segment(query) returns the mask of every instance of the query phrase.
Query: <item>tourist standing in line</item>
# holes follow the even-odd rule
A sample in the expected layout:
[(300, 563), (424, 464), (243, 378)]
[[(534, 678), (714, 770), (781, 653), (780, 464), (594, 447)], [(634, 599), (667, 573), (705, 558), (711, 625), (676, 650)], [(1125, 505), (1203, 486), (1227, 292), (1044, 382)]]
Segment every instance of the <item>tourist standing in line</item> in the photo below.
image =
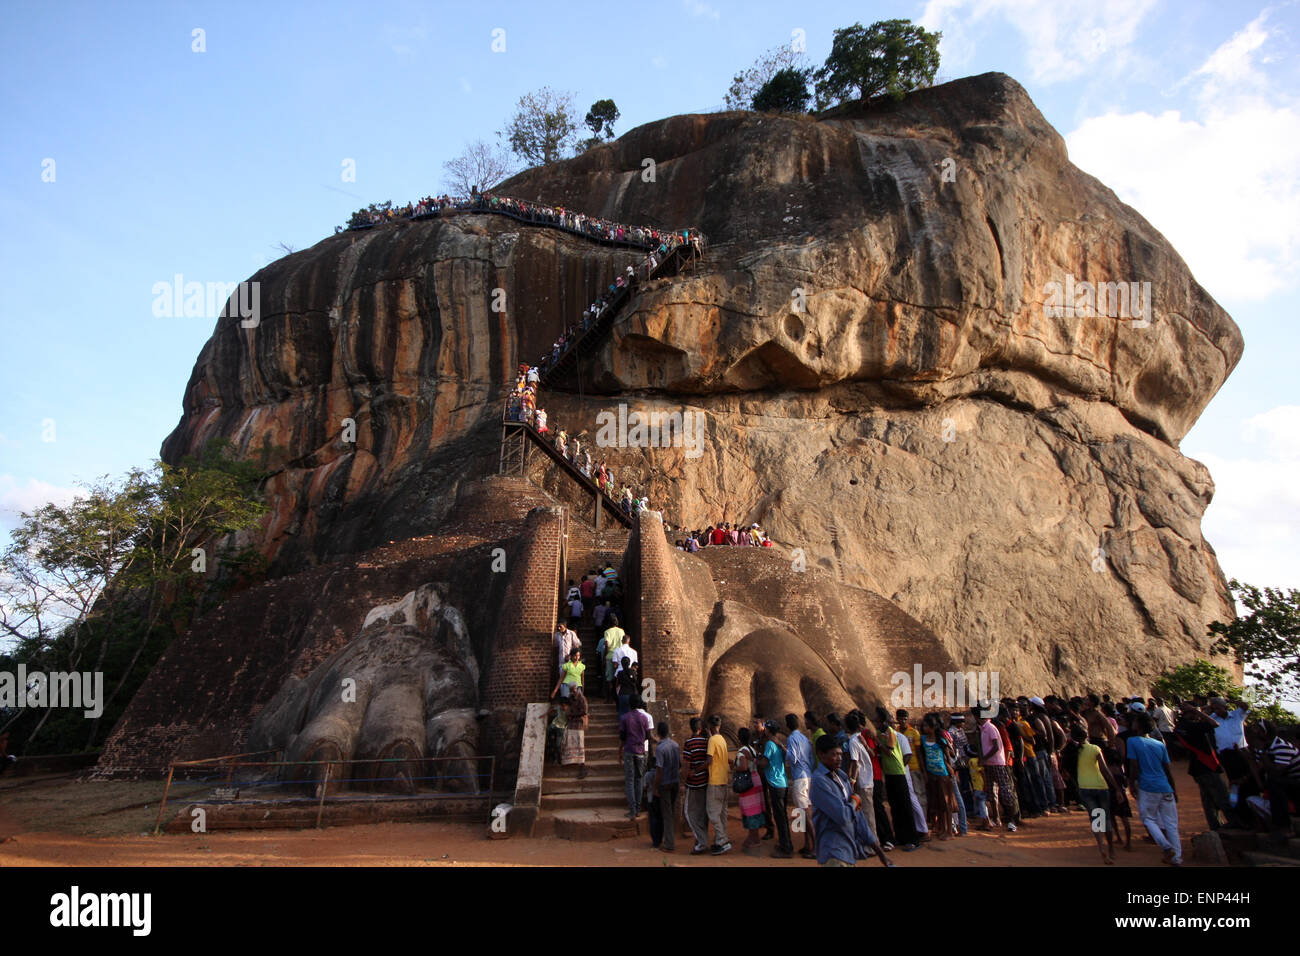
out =
[(681, 749), (671, 737), (669, 724), (662, 720), (657, 727), (658, 744), (655, 750), (657, 773), (655, 784), (655, 794), (663, 830), (661, 847), (664, 853), (674, 853), (675, 843), (681, 762)]
[(845, 729), (849, 736), (848, 763), (841, 765), (859, 798), (861, 810), (873, 834), (878, 835), (877, 824), (875, 820), (873, 760), (863, 735), (860, 719), (856, 712), (851, 712), (845, 715)]
[(785, 767), (786, 753), (778, 740), (778, 728), (776, 722), (768, 720), (764, 723), (763, 748), (759, 762), (760, 768), (768, 785), (771, 817), (777, 832), (777, 846), (773, 853), (773, 857), (788, 858), (793, 857), (793, 848), (788, 810), (788, 780)]
[(811, 810), (810, 789), (814, 758), (812, 745), (808, 738), (799, 728), (799, 721), (796, 714), (790, 712), (785, 718), (788, 732), (786, 746), (786, 766), (789, 783), (789, 802), (803, 815), (804, 839), (800, 855), (806, 858), (814, 858), (815, 836)]
[(906, 740), (893, 730), (891, 718), (882, 708), (878, 713), (880, 724), (877, 753), (881, 762), (895, 843), (898, 848), (905, 851), (914, 850), (920, 846), (907, 779), (907, 772), (900, 741)]
[[(762, 778), (757, 765), (757, 755), (752, 743), (750, 728), (742, 727), (737, 732), (739, 746), (734, 767), (737, 781), (732, 785), (738, 794), (743, 828), (748, 832), (741, 851), (750, 851), (760, 846), (759, 830), (763, 827), (766, 821), (763, 798)], [(749, 786), (743, 789), (742, 779), (748, 778)]]
[(708, 754), (710, 758), (707, 798), (708, 817), (713, 827), (713, 843), (711, 852), (716, 856), (731, 851), (732, 845), (727, 835), (727, 810), (728, 794), (731, 782), (729, 771), (730, 762), (726, 740), (721, 734), (722, 716), (714, 714), (709, 719), (710, 736), (708, 742)]
[(1008, 832), (1016, 832), (1015, 815), (1015, 800), (1011, 778), (1007, 767), (1006, 752), (1002, 736), (997, 726), (984, 713), (984, 709), (976, 708), (973, 712), (979, 728), (979, 739), (980, 767), (984, 776), (986, 803), (991, 809), (994, 805), (994, 791), (997, 791), (997, 805)]
[[(619, 735), (623, 745), (622, 750), (625, 774), (625, 795), (628, 805), (628, 819), (634, 819), (640, 814), (643, 780), (646, 769), (646, 757), (648, 737), (648, 729), (640, 712), (634, 708), (622, 714), (619, 720)], [(639, 698), (635, 704), (638, 709), (640, 704)]]
[(700, 717), (691, 717), (690, 722), (691, 736), (687, 739), (682, 749), (682, 754), (685, 790), (685, 816), (696, 842), (690, 853), (697, 856), (709, 850), (708, 829), (708, 790), (710, 758), (708, 751), (708, 736), (703, 732), (704, 722)]

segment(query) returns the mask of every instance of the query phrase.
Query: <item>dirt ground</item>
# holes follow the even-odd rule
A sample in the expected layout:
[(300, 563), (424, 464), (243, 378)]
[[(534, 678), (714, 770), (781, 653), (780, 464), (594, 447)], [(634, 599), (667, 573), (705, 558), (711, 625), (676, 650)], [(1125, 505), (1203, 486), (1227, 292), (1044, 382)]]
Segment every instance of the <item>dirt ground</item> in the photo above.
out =
[[(592, 844), (552, 838), (487, 840), (484, 826), (449, 822), (400, 823), (304, 830), (237, 831), (151, 835), (163, 789), (162, 782), (77, 782), (67, 775), (41, 778), (0, 779), (0, 867), (9, 866), (600, 866), (816, 866), (811, 860), (772, 860), (770, 840), (752, 857), (739, 850), (741, 828), (733, 800), (729, 832), (737, 848), (723, 857), (689, 856), (690, 838), (679, 839), (675, 855), (650, 849), (648, 836)], [(1033, 819), (1018, 834), (973, 832), (967, 837), (928, 844), (916, 852), (889, 854), (899, 867), (988, 866), (1102, 866), (1084, 812)], [(1185, 865), (1191, 866), (1190, 839), (1205, 828), (1197, 792), (1182, 764), (1175, 764)], [(1142, 839), (1146, 830), (1134, 819), (1132, 852), (1117, 850), (1114, 868), (1159, 865), (1159, 849)], [(858, 865), (880, 866), (875, 860)]]

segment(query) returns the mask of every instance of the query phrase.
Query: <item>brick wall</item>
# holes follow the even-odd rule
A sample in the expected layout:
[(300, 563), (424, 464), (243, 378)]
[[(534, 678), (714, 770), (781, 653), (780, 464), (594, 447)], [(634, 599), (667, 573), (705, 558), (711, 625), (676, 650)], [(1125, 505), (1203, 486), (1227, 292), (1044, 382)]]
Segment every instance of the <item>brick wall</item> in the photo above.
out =
[(657, 696), (671, 700), (672, 708), (694, 712), (702, 708), (704, 701), (704, 684), (698, 634), (691, 633), (686, 614), (687, 604), (680, 576), (673, 559), (673, 549), (667, 541), (662, 521), (656, 513), (643, 512), (637, 521), (630, 556), (636, 566), (634, 594), (637, 594), (636, 620), (639, 634), (643, 676), (655, 679)]
[(517, 765), (520, 723), (527, 703), (548, 699), (552, 687), (554, 669), (552, 637), (558, 613), (562, 538), (565, 525), (563, 508), (551, 506), (534, 508), (528, 515), (524, 529), (507, 559), (508, 584), (498, 620), (497, 640), (487, 665), (488, 673), (482, 704), (488, 710), (486, 750), (497, 755), (504, 772), (512, 775)]

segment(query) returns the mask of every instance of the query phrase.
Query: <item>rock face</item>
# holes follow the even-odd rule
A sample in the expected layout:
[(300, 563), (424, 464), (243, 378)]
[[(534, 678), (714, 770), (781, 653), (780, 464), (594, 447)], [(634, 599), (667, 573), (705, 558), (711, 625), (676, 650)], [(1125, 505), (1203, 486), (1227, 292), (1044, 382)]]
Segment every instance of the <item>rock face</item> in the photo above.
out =
[[(627, 222), (702, 229), (709, 247), (697, 270), (647, 288), (567, 395), (542, 398), (553, 421), (593, 441), (599, 412), (628, 407), (702, 411), (707, 424), (699, 458), (680, 448), (600, 448), (676, 524), (754, 520), (833, 579), (884, 597), (935, 633), (957, 666), (999, 669), (1003, 691), (1139, 690), (1164, 667), (1204, 653), (1206, 623), (1232, 614), (1223, 576), (1199, 525), (1214, 488), (1205, 467), (1180, 455), (1177, 444), (1241, 357), (1241, 334), (1159, 233), (1100, 183), (1069, 164), (1063, 142), (1012, 79), (991, 73), (820, 120), (746, 113), (679, 116), (644, 126), (572, 160), (533, 170), (501, 186), (501, 192)], [(191, 376), (181, 422), (163, 447), (169, 461), (220, 435), (253, 454), (263, 448), (276, 468), (264, 544), (278, 574), (441, 527), (460, 483), (496, 470), (500, 399), (517, 363), (535, 359), (632, 255), (493, 216), (458, 216), (334, 236), (261, 270), (262, 324), (251, 331), (223, 318)], [(1123, 309), (1088, 310), (1091, 286), (1138, 283)], [(754, 653), (762, 658), (763, 628), (740, 615)], [(356, 421), (356, 443), (341, 441), (347, 418)], [(500, 288), (506, 311), (491, 311)]]

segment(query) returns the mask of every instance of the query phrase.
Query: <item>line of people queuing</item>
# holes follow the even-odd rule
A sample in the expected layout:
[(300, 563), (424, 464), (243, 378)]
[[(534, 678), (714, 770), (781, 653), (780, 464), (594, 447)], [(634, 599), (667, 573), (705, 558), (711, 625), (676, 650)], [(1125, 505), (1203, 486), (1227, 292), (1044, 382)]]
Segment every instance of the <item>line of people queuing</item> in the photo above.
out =
[[(1182, 865), (1182, 851), (1170, 748), (1188, 757), (1188, 773), (1197, 781), (1209, 827), (1252, 826), (1285, 840), (1300, 801), (1300, 758), (1294, 726), (1280, 727), (1261, 721), (1247, 723), (1248, 707), (1242, 702), (1199, 698), (1188, 701), (1132, 698), (1114, 702), (1096, 695), (1007, 698), (971, 709), (972, 731), (964, 711), (933, 711), (915, 723), (908, 711), (877, 709), (874, 722), (861, 710), (825, 716), (786, 714), (783, 725), (758, 717), (734, 733), (738, 746), (733, 758), (718, 715), (690, 720), (691, 734), (676, 757), (667, 726), (657, 728), (656, 760), (661, 750), (680, 768), (666, 767), (667, 776), (685, 786), (684, 817), (696, 841), (691, 854), (731, 852), (727, 823), (728, 794), (737, 794), (747, 852), (757, 852), (763, 840), (774, 840), (773, 857), (794, 856), (793, 833), (802, 833), (801, 855), (827, 865), (850, 865), (873, 856), (888, 867), (890, 850), (913, 851), (931, 841), (965, 837), (971, 828), (1003, 827), (1011, 834), (1046, 814), (1082, 813), (1104, 863), (1113, 863), (1116, 843), (1131, 851), (1133, 809), (1167, 864)], [(675, 781), (649, 807), (661, 816), (652, 841), (666, 851), (677, 813)], [(641, 809), (629, 796), (630, 814)]]
[(631, 646), (630, 638), (619, 623), (623, 610), (623, 587), (617, 571), (610, 562), (601, 569), (592, 569), (577, 582), (570, 578), (565, 597), (565, 615), (558, 621), (553, 637), (560, 676), (551, 694), (557, 708), (549, 727), (548, 750), (555, 763), (580, 765), (579, 776), (585, 777), (585, 734), (589, 712), (586, 694), (586, 665), (577, 628), (584, 616), (589, 617), (602, 636), (595, 650), (596, 669), (594, 676), (595, 691), (617, 701), (620, 715), (630, 710), (632, 697), (640, 690), (640, 671), (637, 651)]
[(537, 407), (537, 396), (540, 388), (538, 367), (521, 363), (515, 385), (507, 399), (504, 420), (522, 422), (531, 426), (542, 436), (551, 436), (556, 449), (576, 470), (593, 481), (601, 491), (618, 502), (619, 507), (631, 517), (649, 509), (649, 497), (644, 494), (637, 495), (629, 485), (625, 484), (619, 493), (613, 466), (605, 461), (593, 459), (589, 446), (585, 449), (577, 435), (570, 436), (563, 427), (552, 428), (545, 409)]
[(702, 548), (712, 546), (750, 546), (773, 547), (773, 542), (757, 523), (751, 523), (747, 529), (727, 521), (718, 524), (687, 532), (684, 538), (675, 540), (675, 548), (691, 553), (696, 553)]
[(592, 217), (565, 208), (486, 192), (472, 191), (469, 197), (428, 196), (401, 206), (361, 210), (353, 214), (347, 229), (368, 228), (382, 223), (440, 215), (445, 210), (471, 210), (498, 213), (557, 228), (595, 240), (624, 243), (658, 251), (660, 256), (684, 242), (692, 244), (698, 253), (704, 241), (696, 229), (664, 230), (650, 226), (634, 226), (598, 217)]

